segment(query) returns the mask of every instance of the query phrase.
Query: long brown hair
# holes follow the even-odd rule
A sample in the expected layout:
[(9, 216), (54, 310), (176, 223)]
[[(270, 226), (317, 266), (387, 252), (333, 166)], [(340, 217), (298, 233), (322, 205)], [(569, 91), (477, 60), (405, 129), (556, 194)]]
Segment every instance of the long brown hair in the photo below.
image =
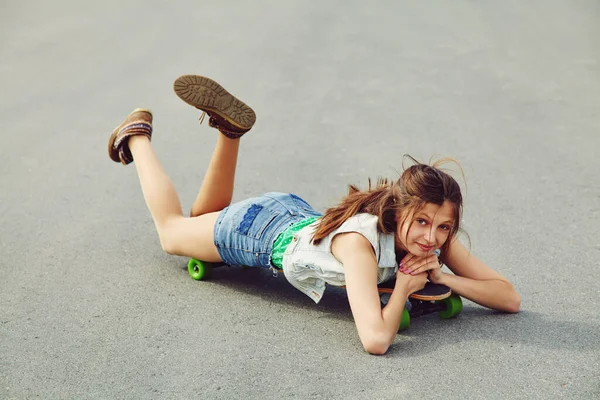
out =
[(451, 242), (459, 230), (462, 213), (463, 200), (459, 184), (453, 177), (440, 168), (442, 164), (453, 162), (462, 170), (456, 160), (449, 158), (443, 158), (430, 165), (420, 163), (410, 156), (406, 156), (415, 163), (404, 170), (399, 179), (393, 183), (386, 179), (378, 179), (376, 184), (373, 188), (370, 179), (368, 189), (364, 191), (359, 190), (355, 185), (349, 185), (349, 193), (337, 206), (327, 209), (312, 237), (312, 242), (316, 245), (320, 243), (322, 239), (338, 228), (349, 218), (360, 213), (368, 213), (378, 217), (378, 230), (384, 234), (396, 233), (398, 224), (413, 223), (406, 220), (411, 212), (415, 214), (427, 203), (433, 203), (441, 206), (446, 200), (453, 205), (453, 223), (447, 240), (441, 248), (442, 260)]

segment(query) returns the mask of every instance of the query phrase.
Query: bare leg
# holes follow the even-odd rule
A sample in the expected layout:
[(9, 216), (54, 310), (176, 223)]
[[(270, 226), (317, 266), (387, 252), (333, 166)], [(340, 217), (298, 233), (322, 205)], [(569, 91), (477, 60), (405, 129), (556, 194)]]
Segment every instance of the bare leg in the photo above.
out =
[(217, 211), (194, 218), (184, 218), (179, 198), (171, 181), (164, 170), (152, 148), (150, 141), (146, 136), (140, 135), (129, 138), (128, 145), (133, 157), (146, 203), (154, 221), (163, 249), (171, 254), (193, 257), (207, 261), (221, 261), (214, 243), (214, 224), (219, 214)]
[(144, 197), (157, 227), (159, 229), (167, 224), (169, 220), (178, 217), (183, 217), (182, 209), (178, 195), (170, 179), (165, 172), (152, 147), (149, 139), (144, 136), (140, 135), (129, 138), (128, 145), (134, 157), (136, 167), (141, 184)]
[(165, 172), (153, 150), (150, 142), (152, 115), (149, 110), (137, 109), (128, 116), (125, 122), (116, 128), (109, 139), (109, 155), (114, 161), (128, 164), (134, 159), (145, 200), (152, 216), (163, 248), (167, 253), (193, 257), (210, 262), (221, 261), (214, 242), (214, 226), (221, 210), (230, 204), (232, 197), (234, 180), (240, 137), (251, 128), (256, 120), (256, 115), (252, 109), (229, 93), (217, 83), (209, 78), (193, 75), (185, 75), (178, 78), (174, 84), (175, 93), (187, 103), (209, 114), (209, 125), (221, 131), (202, 185), (191, 211), (191, 218), (184, 218), (179, 198), (171, 181)]
[(191, 217), (197, 216), (212, 212), (220, 211), (231, 203), (239, 145), (239, 138), (252, 128), (256, 120), (256, 115), (250, 107), (227, 91), (218, 83), (209, 78), (197, 75), (182, 75), (174, 81), (174, 91), (183, 101), (209, 115), (209, 125), (220, 131), (215, 148), (201, 187), (190, 212)]
[(239, 146), (240, 139), (231, 139), (219, 134), (216, 145), (202, 184), (198, 194), (190, 212), (190, 216), (193, 217), (221, 210), (230, 204), (233, 196), (234, 182)]

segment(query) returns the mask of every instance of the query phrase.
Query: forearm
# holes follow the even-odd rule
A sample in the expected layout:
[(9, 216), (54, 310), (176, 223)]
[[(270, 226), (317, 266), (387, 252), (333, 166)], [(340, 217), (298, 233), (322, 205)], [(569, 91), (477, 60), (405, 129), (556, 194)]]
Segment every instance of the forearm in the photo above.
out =
[[(366, 351), (372, 354), (385, 354), (394, 340), (398, 331), (403, 311), (409, 291), (397, 284), (386, 306), (381, 309), (381, 318), (372, 319), (368, 325), (357, 323), (358, 332), (362, 343)], [(354, 306), (353, 310), (357, 311), (361, 306)]]
[(442, 278), (438, 282), (451, 288), (453, 292), (485, 307), (505, 312), (518, 312), (520, 307), (520, 296), (509, 282), (502, 280), (477, 280), (446, 273), (443, 273)]
[(408, 290), (397, 283), (386, 306), (382, 310), (382, 315), (384, 330), (386, 334), (389, 344), (391, 344), (395, 338), (398, 331), (403, 312), (408, 296)]

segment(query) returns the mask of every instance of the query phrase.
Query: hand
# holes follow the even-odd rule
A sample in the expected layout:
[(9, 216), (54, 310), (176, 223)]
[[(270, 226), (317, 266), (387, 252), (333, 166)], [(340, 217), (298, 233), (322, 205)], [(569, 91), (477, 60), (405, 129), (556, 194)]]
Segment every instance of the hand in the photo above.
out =
[(435, 268), (428, 271), (429, 277), (430, 282), (438, 284), (443, 284), (442, 280), (445, 274), (446, 273), (442, 272), (440, 268)]
[(433, 254), (423, 257), (414, 255), (409, 253), (402, 259), (399, 265), (399, 271), (405, 274), (414, 275), (425, 272), (429, 272), (429, 273), (434, 275), (434, 277), (439, 277), (436, 272), (440, 272), (441, 264), (437, 254)]
[(424, 288), (428, 278), (428, 273), (421, 273), (413, 275), (405, 274), (400, 271), (398, 271), (396, 275), (396, 287), (402, 286), (406, 288), (408, 296), (413, 293)]

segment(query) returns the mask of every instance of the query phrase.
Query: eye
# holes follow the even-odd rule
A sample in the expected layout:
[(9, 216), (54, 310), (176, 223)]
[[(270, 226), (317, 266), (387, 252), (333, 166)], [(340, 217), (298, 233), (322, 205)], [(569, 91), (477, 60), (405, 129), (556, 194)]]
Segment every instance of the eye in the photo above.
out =
[(419, 225), (426, 225), (427, 223), (427, 221), (426, 220), (421, 218), (417, 218), (416, 221)]
[(439, 228), (445, 231), (448, 231), (452, 228), (448, 225), (442, 224), (444, 225), (440, 225)]

